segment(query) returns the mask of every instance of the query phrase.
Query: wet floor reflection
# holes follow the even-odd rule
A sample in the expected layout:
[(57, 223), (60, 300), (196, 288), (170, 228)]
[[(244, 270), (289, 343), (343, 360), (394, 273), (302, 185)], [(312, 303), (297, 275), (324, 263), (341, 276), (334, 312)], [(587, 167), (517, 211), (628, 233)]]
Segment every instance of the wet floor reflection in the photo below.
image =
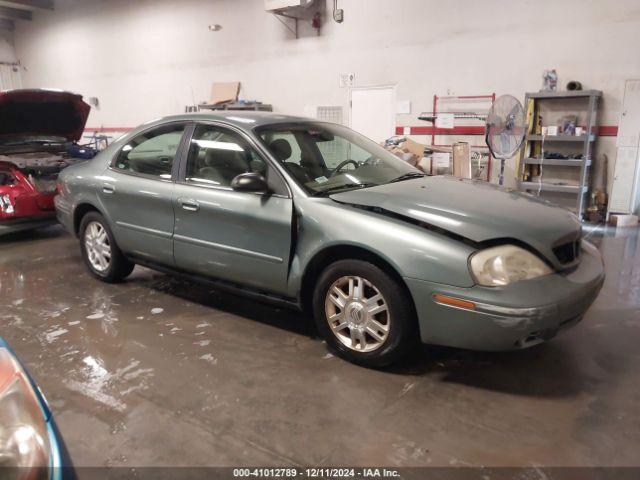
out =
[(520, 352), (489, 354), (426, 346), (405, 364), (383, 371), (361, 369), (332, 356), (317, 337), (311, 321), (299, 314), (235, 297), (139, 268), (125, 284), (103, 285), (86, 274), (75, 240), (55, 229), (0, 241), (0, 332), (24, 360), (48, 397), (75, 460), (84, 465), (207, 465), (244, 463), (248, 458), (259, 464), (386, 464), (390, 465), (515, 464), (632, 464), (638, 458), (632, 446), (640, 443), (640, 406), (636, 373), (640, 367), (640, 254), (637, 229), (598, 229), (587, 232), (604, 254), (608, 277), (600, 296), (580, 325), (546, 345)]

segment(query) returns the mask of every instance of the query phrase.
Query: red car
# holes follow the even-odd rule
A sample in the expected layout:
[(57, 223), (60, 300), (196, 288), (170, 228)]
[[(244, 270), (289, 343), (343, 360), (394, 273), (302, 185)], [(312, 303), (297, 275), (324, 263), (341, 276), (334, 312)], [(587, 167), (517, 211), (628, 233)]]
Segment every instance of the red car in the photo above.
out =
[(82, 96), (68, 92), (48, 90), (14, 90), (0, 93), (0, 235), (36, 228), (55, 223), (55, 212), (53, 200), (56, 192), (56, 183), (59, 172), (69, 165), (80, 161), (68, 155), (71, 148), (82, 136), (91, 107), (83, 101)]

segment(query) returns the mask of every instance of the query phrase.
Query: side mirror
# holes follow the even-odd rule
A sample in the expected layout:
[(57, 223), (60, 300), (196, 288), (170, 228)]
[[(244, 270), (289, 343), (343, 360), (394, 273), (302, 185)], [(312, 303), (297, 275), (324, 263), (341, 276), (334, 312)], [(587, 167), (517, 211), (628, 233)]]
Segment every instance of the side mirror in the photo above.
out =
[(230, 186), (233, 190), (245, 192), (266, 193), (269, 191), (267, 180), (261, 174), (254, 172), (250, 172), (246, 173), (243, 173), (235, 177), (232, 181)]

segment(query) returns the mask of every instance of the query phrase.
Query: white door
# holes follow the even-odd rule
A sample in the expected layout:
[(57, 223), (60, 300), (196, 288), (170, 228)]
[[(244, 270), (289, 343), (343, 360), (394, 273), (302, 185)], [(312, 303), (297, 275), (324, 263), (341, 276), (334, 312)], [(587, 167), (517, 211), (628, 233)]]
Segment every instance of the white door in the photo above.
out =
[(608, 212), (630, 214), (637, 209), (640, 202), (640, 190), (639, 186), (640, 180), (639, 152), (640, 138), (640, 80), (626, 80), (624, 98), (621, 110), (617, 144), (617, 151)]
[(395, 86), (384, 86), (382, 87), (359, 87), (351, 89), (351, 107), (350, 124), (351, 128), (373, 140), (378, 143), (387, 139), (395, 134), (396, 120), (396, 90)]
[(635, 194), (637, 172), (636, 171), (638, 159), (638, 148), (628, 147), (622, 147), (617, 149), (617, 156), (614, 169), (614, 175), (612, 185), (612, 190), (609, 205), (609, 211), (613, 213), (631, 214), (635, 206), (633, 202)]
[(14, 65), (0, 65), (0, 90), (5, 90), (18, 89), (22, 88), (21, 74), (18, 66)]
[(620, 119), (617, 143), (617, 147), (636, 147), (640, 142), (640, 80), (627, 80), (625, 86), (625, 90)]

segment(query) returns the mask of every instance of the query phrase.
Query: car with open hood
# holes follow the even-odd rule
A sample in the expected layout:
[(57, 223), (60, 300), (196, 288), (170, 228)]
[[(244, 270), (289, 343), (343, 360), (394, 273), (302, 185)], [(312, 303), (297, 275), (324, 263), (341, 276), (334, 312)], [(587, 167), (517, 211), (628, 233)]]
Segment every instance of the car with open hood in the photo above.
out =
[(439, 176), (429, 177), (354, 131), (340, 125), (275, 114), (229, 112), (175, 116), (147, 123), (120, 139), (88, 163), (71, 167), (62, 172), (56, 205), (60, 221), (79, 238), (82, 255), (90, 273), (105, 282), (121, 281), (139, 264), (258, 298), (310, 311), (327, 343), (344, 358), (369, 367), (391, 364), (419, 342), (483, 350), (518, 349), (535, 345), (578, 323), (596, 297), (605, 279), (600, 252), (582, 237), (581, 223), (574, 214), (530, 196), (482, 182)]
[(60, 171), (71, 164), (81, 161), (69, 155), (70, 145), (81, 138), (91, 107), (82, 100), (82, 96), (67, 92), (48, 90), (13, 90), (0, 92), (0, 235), (45, 226), (56, 222), (54, 200), (57, 177)]

